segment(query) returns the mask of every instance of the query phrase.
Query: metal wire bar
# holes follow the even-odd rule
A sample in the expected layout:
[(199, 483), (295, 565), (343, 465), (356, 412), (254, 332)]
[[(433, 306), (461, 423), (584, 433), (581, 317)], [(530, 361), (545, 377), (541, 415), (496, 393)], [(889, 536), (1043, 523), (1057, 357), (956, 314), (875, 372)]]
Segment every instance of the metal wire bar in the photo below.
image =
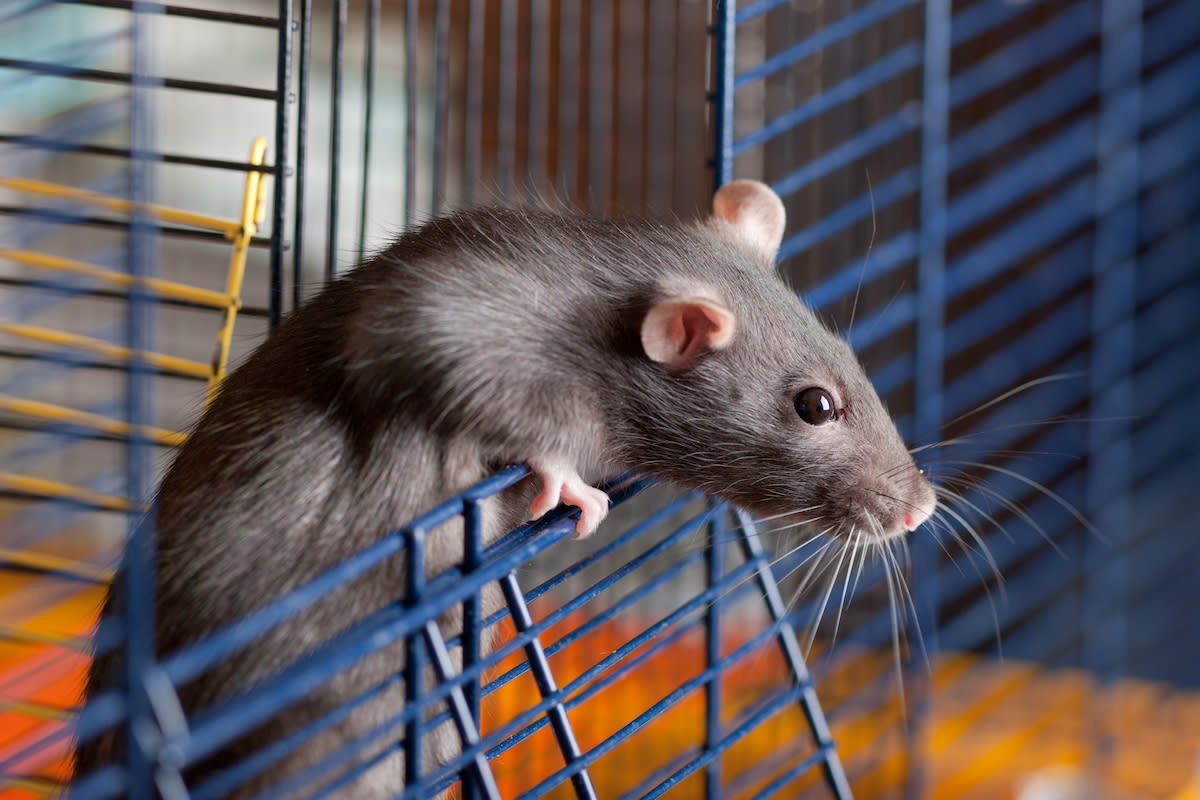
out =
[(837, 170), (853, 163), (868, 154), (894, 141), (904, 135), (918, 129), (919, 123), (917, 116), (918, 109), (915, 104), (909, 104), (811, 162), (772, 183), (772, 188), (784, 198)]
[[(123, 566), (125, 578), (124, 697), (127, 707), (127, 723), (123, 732), (127, 750), (128, 797), (132, 800), (150, 800), (154, 795), (154, 746), (144, 726), (155, 715), (147, 677), (155, 658), (155, 584), (156, 562), (154, 515), (130, 519), (129, 548)], [(152, 197), (153, 164), (140, 155), (129, 161), (129, 187), (130, 211), (128, 271), (131, 277), (127, 340), (132, 353), (146, 353), (152, 349), (154, 301), (142, 288), (144, 281), (152, 276), (155, 266), (153, 231), (142, 224), (150, 215), (144, 209)], [(151, 56), (136, 3), (131, 20), (132, 67), (130, 74), (130, 150), (140, 154), (149, 150), (152, 131), (151, 89), (160, 83), (149, 75)], [(134, 509), (142, 509), (152, 498), (152, 449), (137, 437), (131, 437), (126, 446), (126, 495)], [(126, 418), (133, 429), (147, 429), (152, 421), (152, 383), (139, 358), (130, 360), (126, 391)]]
[(337, 250), (338, 227), (340, 207), (340, 174), (343, 88), (344, 77), (343, 58), (348, 11), (348, 0), (337, 0), (334, 6), (331, 33), (332, 37), (329, 152), (326, 242), (324, 277), (327, 282), (333, 280), (338, 275)]
[[(443, 213), (445, 205), (447, 162), (447, 152), (446, 141), (448, 134), (450, 67), (450, 0), (437, 0), (435, 9), (434, 32), (434, 55), (436, 63), (434, 75), (434, 107), (432, 143), (431, 210), (434, 215)], [(464, 795), (464, 800), (469, 800), (470, 795)]]
[(916, 4), (920, 0), (877, 0), (857, 9), (831, 24), (825, 26), (817, 33), (764, 60), (760, 64), (736, 76), (733, 87), (735, 91), (751, 83), (768, 77), (851, 36)]
[[(0, 134), (0, 143), (60, 153), (79, 153), (129, 159), (135, 155), (130, 148), (125, 147), (90, 144), (64, 138), (46, 135)], [(208, 158), (156, 151), (142, 154), (148, 159), (166, 164), (181, 165), (245, 172), (262, 172), (273, 175), (275, 170), (274, 165), (261, 165), (224, 159)]]
[(579, 173), (578, 152), (579, 143), (580, 89), (580, 48), (575, 46), (586, 31), (581, 22), (580, 0), (560, 0), (559, 53), (558, 71), (561, 77), (558, 102), (558, 146), (557, 150), (559, 183), (558, 192), (570, 202), (574, 202), (578, 194), (577, 186)]
[(39, 75), (108, 83), (127, 84), (144, 79), (161, 88), (190, 91), (265, 100), (277, 100), (276, 90), (205, 81), (146, 76), (142, 76), (134, 73), (75, 67), (58, 63), (0, 57), (0, 68), (20, 70)]
[[(821, 220), (789, 238), (780, 246), (779, 259), (784, 260), (798, 253), (805, 251), (843, 231), (851, 225), (875, 214), (908, 196), (914, 194), (919, 188), (920, 171), (916, 167), (905, 169), (885, 180), (878, 186), (824, 216)], [(849, 278), (857, 281), (852, 288), (857, 288), (858, 273), (853, 268), (847, 271)], [(836, 272), (830, 279), (835, 280), (842, 276)], [(806, 300), (809, 294), (806, 290)]]
[[(1085, 174), (1034, 207), (1013, 222), (952, 261), (947, 268), (945, 280), (945, 297), (950, 300), (1046, 246), (1073, 232), (1086, 222), (1094, 189), (1094, 180)], [(1059, 213), (1052, 214), (1046, 213), (1048, 209), (1056, 209)]]
[(979, 124), (953, 138), (950, 142), (949, 167), (952, 172), (967, 166), (1005, 146), (1020, 140), (1039, 126), (1078, 109), (1094, 97), (1097, 91), (1095, 58), (1086, 56), (1060, 72), (1049, 81), (1026, 94), (1020, 99), (1008, 104)]
[[(727, 528), (726, 513), (714, 513), (709, 524), (710, 542), (705, 554), (706, 558), (707, 583), (710, 589), (719, 584), (725, 571), (723, 558), (725, 546), (723, 538)], [(711, 751), (718, 748), (721, 739), (722, 719), (722, 683), (719, 677), (705, 684), (705, 727), (704, 750)], [(709, 605), (705, 613), (705, 647), (706, 667), (711, 668), (720, 660), (721, 634), (721, 598), (718, 594)], [(721, 764), (718, 758), (705, 765), (705, 796), (711, 800), (721, 797)]]
[(915, 42), (900, 46), (840, 83), (824, 91), (818, 96), (769, 121), (759, 128), (735, 141), (732, 146), (732, 154), (736, 155), (750, 148), (763, 143), (823, 114), (920, 65), (922, 54), (921, 46)]
[(360, 181), (358, 230), (357, 243), (357, 259), (360, 264), (366, 256), (365, 248), (370, 178), (372, 174), (371, 163), (371, 147), (373, 139), (373, 115), (375, 100), (376, 54), (378, 46), (378, 37), (380, 6), (380, 0), (371, 0), (368, 4), (364, 74), (363, 125)]
[[(734, 729), (711, 747), (706, 747), (704, 753), (682, 767), (649, 792), (642, 796), (647, 800), (663, 796), (696, 770), (703, 768), (720, 758), (726, 750), (772, 716), (803, 696), (804, 691), (803, 687), (792, 687), (780, 700), (778, 704), (767, 705)], [(820, 752), (811, 758), (811, 762), (818, 762), (826, 753)]]
[[(169, 4), (146, 2), (142, 0), (65, 0), (72, 4), (132, 11), (142, 14), (150, 14), (172, 16), (264, 28), (277, 29), (280, 24), (280, 18), (258, 15), (198, 8)], [(49, 0), (53, 2), (60, 2), (64, 0)]]
[(751, 517), (741, 510), (735, 510), (735, 517), (742, 535), (739, 543), (748, 562), (757, 566), (757, 579), (775, 626), (775, 634), (797, 687), (802, 690), (801, 705), (817, 745), (824, 752), (823, 769), (827, 781), (839, 800), (848, 800), (853, 797), (849, 782), (837, 751), (826, 719), (793, 628), (787, 623), (788, 611), (780, 593), (773, 569)]
[(405, 155), (404, 214), (405, 226), (410, 228), (416, 218), (418, 149), (418, 116), (420, 112), (418, 89), (418, 29), (420, 18), (419, 0), (406, 0), (404, 30), (405, 64), (404, 68), (405, 82), (404, 97), (405, 119), (404, 149)]
[(715, 78), (712, 98), (714, 119), (713, 127), (714, 133), (714, 191), (732, 180), (734, 148), (734, 104), (736, 88), (734, 50), (736, 39), (736, 3), (729, 0), (718, 0), (714, 14), (713, 43)]
[[(480, 742), (480, 734), (477, 725), (478, 714), (469, 708), (461, 687), (457, 686), (451, 691), (452, 716), (459, 734), (462, 747), (470, 747)], [(454, 671), (445, 643), (435, 622), (429, 620), (424, 627), (424, 636), (438, 679), (443, 682), (451, 681)], [(464, 785), (473, 785), (491, 800), (500, 800), (500, 794), (488, 760), (480, 752), (473, 760), (473, 780), (463, 780)]]
[[(309, 93), (312, 35), (312, 0), (301, 0), (299, 23), (299, 62), (296, 97), (296, 120), (295, 199), (293, 217), (291, 288), (291, 306), (293, 310), (301, 304), (304, 272), (303, 249), (303, 233), (305, 229), (305, 197), (307, 166)], [(272, 297), (278, 294), (278, 302), (282, 307), (282, 259), (277, 263), (272, 259), (271, 285)], [(274, 229), (282, 229), (284, 219), (277, 212)], [(273, 324), (279, 320), (273, 317)]]
[(1019, 159), (1014, 159), (1004, 171), (955, 198), (955, 204), (944, 213), (947, 237), (954, 237), (973, 225), (1012, 206), (1050, 184), (1066, 178), (1087, 164), (1090, 156), (1086, 144), (1096, 136), (1096, 120), (1087, 115), (1061, 133)]
[[(406, 550), (407, 562), (405, 602), (410, 607), (421, 607), (425, 587), (425, 547), (427, 528), (414, 526), (406, 531)], [(428, 659), (417, 635), (409, 634), (405, 641), (404, 684), (406, 707), (416, 707), (423, 699), (426, 666)], [(421, 783), (425, 724), (422, 714), (412, 714), (407, 720), (404, 727), (403, 751), (405, 755), (404, 768), (405, 785), (408, 790)]]
[[(276, 78), (275, 137), (274, 158), (276, 170), (273, 186), (273, 201), (271, 235), (271, 254), (269, 268), (268, 322), (272, 329), (281, 321), (283, 309), (283, 255), (286, 245), (284, 230), (286, 215), (286, 178), (290, 176), (287, 156), (289, 147), (289, 91), (291, 83), (293, 20), (291, 0), (279, 0), (279, 17)], [(298, 206), (302, 204), (302, 198), (298, 198)]]
[(476, 202), (476, 187), (482, 182), (482, 153), (483, 117), (482, 113), (483, 91), (483, 67), (485, 32), (484, 0), (470, 0), (468, 15), (467, 50), (467, 66), (465, 78), (464, 141), (464, 181), (467, 204)]
[[(596, 792), (585, 766), (574, 768), (581, 758), (581, 752), (563, 706), (555, 703), (546, 713), (554, 730), (556, 739), (568, 769), (572, 771), (570, 777), (577, 797), (596, 800)], [(525, 646), (526, 658), (530, 661), (532, 672), (541, 695), (546, 698), (558, 692), (556, 683), (539, 640), (535, 638)], [(516, 630), (519, 634), (532, 626), (533, 622), (528, 607), (516, 581), (515, 573), (509, 573), (500, 583)]]
[(997, 51), (971, 68), (956, 73), (950, 84), (950, 108), (956, 108), (1002, 85), (1028, 73), (1040, 65), (1084, 42), (1097, 33), (1097, 22), (1091, 3), (1085, 0), (1070, 7), (1040, 27), (1024, 35), (1012, 44)]

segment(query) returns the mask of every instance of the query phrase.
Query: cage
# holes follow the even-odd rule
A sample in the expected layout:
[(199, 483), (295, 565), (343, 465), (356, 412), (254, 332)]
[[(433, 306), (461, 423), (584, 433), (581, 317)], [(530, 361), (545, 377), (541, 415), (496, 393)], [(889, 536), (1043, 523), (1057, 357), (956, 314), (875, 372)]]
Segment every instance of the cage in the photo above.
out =
[[(0, 578), (0, 796), (218, 797), (247, 788), (288, 750), (371, 702), (378, 687), (276, 744), (197, 783), (187, 769), (358, 659), (398, 641), (407, 659), (392, 680), (416, 687), (423, 667), (440, 678), (383, 727), (253, 796), (321, 797), (345, 790), (386, 744), (414, 755), (434, 720), (454, 724), (462, 754), (400, 780), (396, 796), (529, 797), (1191, 797), (1200, 792), (1200, 675), (1196, 635), (1200, 353), (1200, 8), (1191, 0), (761, 0), (745, 3), (686, 0), (440, 0), (162, 4), (132, 0), (19, 0), (0, 9), (0, 178), (4, 282)], [(854, 571), (817, 541), (787, 538), (725, 503), (633, 476), (614, 477), (610, 521), (588, 542), (572, 542), (568, 508), (484, 548), (479, 540), (481, 501), (527, 474), (513, 466), (205, 640), (167, 654), (154, 650), (154, 525), (138, 525), (163, 466), (223, 375), (304, 298), (407, 227), (452, 207), (545, 200), (599, 216), (699, 217), (715, 187), (737, 177), (762, 178), (784, 198), (789, 219), (780, 268), (804, 298), (852, 342), (926, 470), (943, 489), (944, 523), (913, 535), (904, 596), (878, 562)], [(467, 520), (462, 566), (397, 589), (397, 603), (234, 696), (184, 715), (177, 692), (288, 618), (395, 553), (418, 554), (427, 528), (457, 515)], [(124, 758), (73, 777), (70, 746), (115, 726), (130, 744)], [(91, 652), (122, 652), (131, 680), (82, 706), (83, 677)], [(98, 620), (99, 602), (123, 552), (128, 604), (122, 614)], [(466, 632), (447, 641), (432, 621), (461, 603)], [(479, 592), (499, 581), (506, 609), (478, 620)], [(480, 629), (501, 628), (501, 645), (483, 657)]]

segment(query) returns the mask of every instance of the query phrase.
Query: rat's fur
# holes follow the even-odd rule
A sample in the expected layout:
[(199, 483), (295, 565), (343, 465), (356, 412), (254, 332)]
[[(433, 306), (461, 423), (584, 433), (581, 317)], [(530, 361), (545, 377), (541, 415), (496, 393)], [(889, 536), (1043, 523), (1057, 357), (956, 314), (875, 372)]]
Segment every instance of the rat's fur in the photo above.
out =
[[(432, 221), (328, 287), (287, 319), (226, 382), (166, 475), (159, 493), (158, 649), (165, 654), (197, 639), (307, 581), (427, 509), (463, 491), (501, 465), (555, 455), (587, 472), (625, 466), (721, 496), (751, 510), (772, 515), (804, 510), (839, 532), (894, 533), (907, 508), (932, 506), (932, 496), (848, 345), (829, 333), (771, 271), (782, 227), (716, 219), (709, 224), (671, 227), (590, 219), (542, 211), (474, 210)], [(405, 565), (398, 558), (358, 580), (180, 690), (189, 711), (231, 695), (403, 594)], [(684, 364), (664, 364), (648, 358), (638, 333), (652, 306), (690, 293), (718, 299), (737, 322), (731, 341)], [(187, 774), (190, 781), (203, 778), (398, 672), (404, 660), (394, 648), (369, 659)], [(402, 690), (397, 687), (245, 786), (238, 797), (258, 791), (402, 710)], [(487, 538), (492, 539), (524, 518), (537, 484), (529, 479), (489, 502)], [(844, 412), (838, 423), (817, 427), (799, 421), (791, 401), (798, 391), (813, 386), (826, 387)], [(338, 795), (349, 798), (389, 797), (403, 787), (402, 757), (396, 754)], [(428, 541), (429, 573), (440, 571), (461, 559), (461, 534), (448, 524)], [(84, 774), (120, 752), (116, 738), (104, 737), (78, 748), (77, 774)], [(88, 681), (90, 695), (117, 679), (116, 657), (98, 658)], [(454, 756), (458, 737), (444, 727), (427, 755), (429, 766)], [(485, 615), (500, 608), (499, 592), (492, 586), (484, 597)], [(441, 621), (447, 638), (459, 632), (458, 617)]]

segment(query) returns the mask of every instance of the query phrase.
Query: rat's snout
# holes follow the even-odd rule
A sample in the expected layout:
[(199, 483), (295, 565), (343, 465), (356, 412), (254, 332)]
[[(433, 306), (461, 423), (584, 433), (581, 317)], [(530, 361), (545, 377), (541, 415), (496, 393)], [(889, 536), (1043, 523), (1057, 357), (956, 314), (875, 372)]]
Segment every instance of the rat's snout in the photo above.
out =
[(902, 523), (905, 531), (910, 532), (914, 531), (931, 517), (936, 507), (936, 498), (931, 490), (926, 501), (907, 510), (903, 517)]
[(916, 484), (911, 497), (905, 499), (903, 507), (899, 512), (890, 529), (886, 533), (887, 538), (914, 531), (931, 517), (936, 508), (937, 502), (936, 495), (932, 486), (924, 476), (923, 472), (918, 470)]

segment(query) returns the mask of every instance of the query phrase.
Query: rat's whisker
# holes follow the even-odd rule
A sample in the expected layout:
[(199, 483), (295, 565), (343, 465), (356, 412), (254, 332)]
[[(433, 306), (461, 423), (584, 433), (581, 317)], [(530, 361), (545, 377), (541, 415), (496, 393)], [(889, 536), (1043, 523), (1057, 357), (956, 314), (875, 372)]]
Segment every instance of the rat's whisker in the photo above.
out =
[[(898, 694), (902, 718), (907, 719), (900, 636), (901, 632), (895, 587), (893, 582), (892, 567), (887, 557), (883, 558), (885, 584), (888, 596), (892, 638), (892, 645)], [(886, 551), (886, 542), (880, 542), (880, 551)]]
[(940, 518), (940, 508), (934, 512), (929, 521), (932, 524), (929, 530), (931, 535), (941, 550), (964, 578), (966, 575), (958, 561), (946, 546), (941, 536), (937, 535), (939, 531), (945, 531), (948, 526), (945, 520)]
[(913, 597), (907, 586), (907, 582), (904, 576), (904, 570), (893, 548), (893, 540), (884, 540), (885, 557), (891, 560), (896, 575), (898, 592), (902, 599), (906, 600), (908, 609), (911, 613), (918, 642), (924, 661), (928, 667), (930, 663), (929, 656), (925, 644), (919, 618)]
[[(836, 527), (835, 532), (821, 548), (819, 552), (821, 557), (812, 565), (790, 598), (787, 608), (792, 608), (811, 583), (822, 575), (829, 567), (835, 559), (833, 555), (826, 559), (825, 555), (838, 544), (836, 534), (844, 524), (844, 520)], [(796, 568), (788, 572), (784, 577), (789, 577), (796, 572)]]
[[(975, 490), (991, 498), (1017, 516), (1037, 531), (1041, 538), (1054, 549), (1056, 553), (1065, 560), (1069, 557), (1037, 521), (1017, 504), (1009, 499), (999, 492), (984, 484), (973, 487)], [(959, 501), (978, 511), (978, 507), (973, 503), (967, 500), (964, 495), (959, 495)], [(1011, 541), (1013, 540), (1005, 528), (1000, 528)]]
[(809, 627), (806, 644), (803, 651), (806, 660), (808, 659), (812, 649), (820, 623), (835, 586), (843, 564), (850, 548), (845, 546), (839, 548), (840, 553), (834, 563), (834, 569), (827, 582), (817, 610)]
[(996, 580), (1003, 599), (1007, 600), (1005, 581), (999, 566), (983, 538), (974, 526), (969, 523), (963, 515), (959, 513), (949, 504), (943, 507), (947, 514), (960, 524), (963, 528), (979, 546), (979, 550), (991, 568)]
[[(979, 585), (984, 590), (988, 603), (993, 625), (994, 635), (998, 655), (1003, 658), (1003, 649), (1001, 628), (996, 600), (991, 588), (992, 581), (985, 577), (975, 561), (971, 556), (971, 551), (964, 549), (964, 553), (979, 579)], [(996, 580), (996, 585), (1001, 597), (1001, 601), (1007, 603), (1007, 591), (1003, 579)]]
[(939, 440), (910, 448), (909, 452), (914, 455), (937, 447), (947, 447), (971, 443), (987, 435), (1009, 431), (1032, 429), (1040, 427), (1069, 424), (1090, 423), (1105, 421), (1123, 421), (1123, 418), (1099, 418), (1083, 417), (1072, 415), (1057, 415), (1057, 416), (1026, 420), (982, 428), (950, 438)]
[(1043, 385), (1055, 382), (1083, 378), (1085, 373), (1079, 372), (1059, 373), (1029, 380), (975, 407), (944, 423), (942, 427), (948, 427), (979, 413), (1017, 395)]
[[(919, 510), (916, 505), (900, 499), (889, 494), (875, 489), (868, 489), (867, 491), (878, 496), (891, 500), (904, 507), (913, 510)], [(885, 534), (881, 530), (879, 535), (884, 538)]]
[(860, 531), (856, 531), (857, 537), (857, 543), (862, 551), (858, 566), (850, 592), (851, 599), (856, 594), (860, 578), (874, 547), (871, 537)]
[(864, 169), (867, 182), (868, 194), (870, 200), (872, 228), (864, 258), (860, 269), (851, 311), (849, 324), (847, 330), (847, 337), (852, 333), (859, 298), (865, 274), (877, 232), (877, 218), (872, 186), (868, 170)]
[[(792, 547), (785, 552), (770, 560), (768, 565), (773, 568), (783, 560), (806, 548), (814, 542), (826, 536), (830, 528), (827, 528), (812, 536), (799, 544)], [(801, 566), (816, 555), (826, 548), (832, 545), (832, 542), (826, 542), (817, 552), (806, 557), (797, 567)]]
[(957, 462), (970, 466), (1004, 475), (1024, 484), (1034, 489), (1057, 504), (1071, 515), (1078, 522), (1099, 539), (1106, 544), (1110, 544), (1109, 539), (1098, 530), (1074, 505), (1045, 485), (1010, 469), (980, 462)]
[[(814, 570), (822, 568), (825, 556), (835, 543), (834, 539), (829, 539), (813, 552), (806, 556), (798, 563), (777, 579), (781, 581), (789, 578), (812, 561), (806, 576), (810, 576)], [(801, 548), (794, 548), (787, 553), (772, 560), (769, 565), (773, 568), (786, 558)], [(825, 535), (832, 527), (822, 532), (821, 536)], [(807, 581), (807, 577), (803, 580)]]
[(1035, 529), (1043, 539), (1061, 555), (1065, 558), (1066, 555), (1043, 527), (1019, 505), (986, 484), (981, 483), (974, 488), (1002, 505)]
[(953, 450), (924, 457), (921, 461), (923, 468), (944, 465), (951, 459), (959, 459), (983, 457), (991, 458), (1004, 457), (1015, 460), (1020, 459), (1034, 461), (1036, 457), (1051, 457), (1067, 459), (1075, 461), (1080, 460), (1079, 455), (1062, 451), (1036, 450), (1022, 450), (1002, 448), (980, 448), (972, 450)]
[[(1005, 527), (992, 515), (975, 503), (966, 498), (964, 494), (947, 490), (946, 496), (974, 512), (979, 516), (991, 523), (993, 527), (1001, 532), (1010, 542), (1014, 540)], [(983, 487), (976, 487), (979, 491)], [(937, 488), (934, 493), (938, 493)]]

